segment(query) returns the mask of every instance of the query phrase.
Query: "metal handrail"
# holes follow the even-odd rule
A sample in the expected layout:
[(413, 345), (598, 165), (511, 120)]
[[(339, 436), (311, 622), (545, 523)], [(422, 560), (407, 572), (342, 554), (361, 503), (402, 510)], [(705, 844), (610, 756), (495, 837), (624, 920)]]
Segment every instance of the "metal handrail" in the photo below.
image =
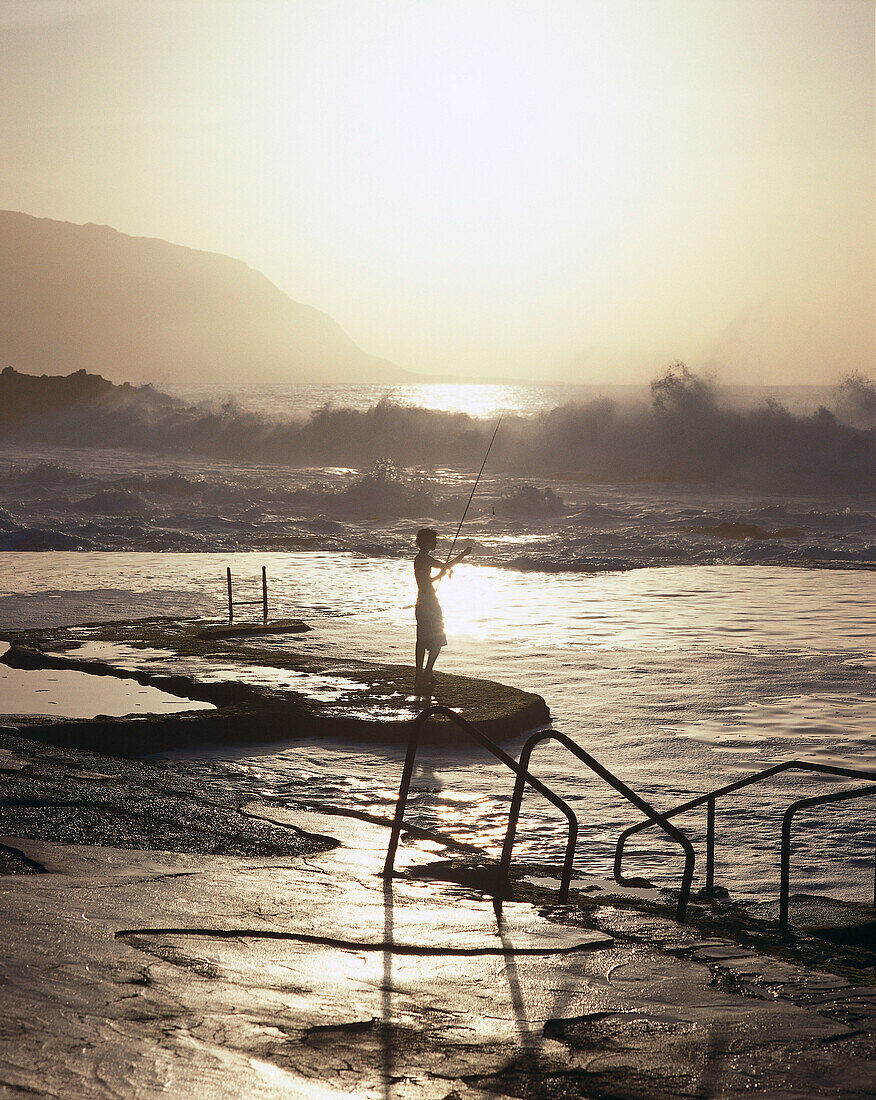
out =
[(450, 708), (436, 704), (423, 709), (414, 721), (403, 770), (392, 828), (382, 875), (385, 879), (392, 876), (419, 740), (419, 734), (426, 720), (433, 715), (443, 715), (472, 737), (518, 776), (518, 781), (527, 782), (553, 804), (563, 812), (567, 819), (569, 832), (564, 863), (563, 881), (566, 885), (565, 894), (561, 893), (561, 900), (566, 901), (577, 839), (578, 824), (576, 816), (567, 803), (539, 780), (520, 769), (519, 764), (473, 725)]
[[(718, 798), (759, 782), (774, 775), (791, 770), (797, 770), (836, 775), (847, 778), (876, 781), (876, 771), (863, 771), (797, 760), (790, 760), (753, 774), (690, 800), (666, 812), (662, 816), (667, 820), (696, 807), (707, 803), (706, 871), (705, 894), (711, 894), (714, 889), (715, 816), (715, 804)], [(652, 826), (655, 822), (640, 822), (626, 829), (619, 837), (616, 848), (614, 866), (614, 878), (621, 885), (625, 881), (621, 869), (626, 840), (632, 835)]]
[[(876, 787), (867, 787), (835, 792), (824, 795), (801, 799), (793, 803), (786, 811), (782, 819), (781, 842), (780, 905), (780, 930), (783, 935), (788, 935), (789, 915), (790, 844), (793, 818), (798, 811), (819, 805), (847, 800), (876, 794)], [(874, 877), (874, 907), (876, 907), (876, 877)]]
[(261, 566), (262, 595), (259, 599), (251, 600), (233, 599), (232, 576), (230, 565), (226, 570), (227, 592), (229, 623), (233, 623), (234, 607), (261, 604), (263, 612), (263, 621), (266, 625), (268, 621), (268, 601), (266, 571), (266, 566)]
[[(694, 873), (695, 854), (692, 844), (682, 832), (666, 820), (669, 815), (661, 814), (565, 734), (555, 730), (544, 730), (533, 733), (525, 744), (520, 756), (518, 776), (515, 786), (500, 866), (504, 876), (508, 874), (524, 790), (524, 783), (529, 774), (528, 770), (532, 752), (537, 745), (547, 740), (554, 740), (561, 744), (600, 778), (607, 783), (650, 819), (645, 825), (658, 825), (685, 850), (685, 864), (676, 918), (683, 922), (688, 902)], [(561, 898), (568, 895), (571, 867), (567, 867), (569, 879), (564, 878), (561, 888)]]

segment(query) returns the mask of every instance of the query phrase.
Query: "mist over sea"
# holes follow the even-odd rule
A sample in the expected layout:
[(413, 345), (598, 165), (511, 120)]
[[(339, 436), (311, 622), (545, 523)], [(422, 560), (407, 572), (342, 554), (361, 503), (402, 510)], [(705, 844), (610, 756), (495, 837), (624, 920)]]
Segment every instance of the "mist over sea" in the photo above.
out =
[[(188, 402), (219, 407), (230, 402), (249, 412), (281, 419), (304, 419), (326, 405), (363, 411), (382, 401), (439, 411), (465, 412), (478, 417), (495, 418), (502, 414), (515, 414), (528, 417), (568, 404), (585, 405), (604, 399), (621, 404), (646, 403), (651, 399), (648, 384), (641, 385), (495, 382), (490, 384), (439, 380), (420, 384), (298, 385), (270, 383), (246, 383), (242, 385), (186, 384), (169, 381), (161, 389)], [(733, 386), (721, 388), (722, 402), (729, 406), (740, 408), (752, 407), (772, 401), (797, 414), (812, 414), (820, 406), (830, 406), (835, 390), (832, 386), (791, 385), (787, 386)]]

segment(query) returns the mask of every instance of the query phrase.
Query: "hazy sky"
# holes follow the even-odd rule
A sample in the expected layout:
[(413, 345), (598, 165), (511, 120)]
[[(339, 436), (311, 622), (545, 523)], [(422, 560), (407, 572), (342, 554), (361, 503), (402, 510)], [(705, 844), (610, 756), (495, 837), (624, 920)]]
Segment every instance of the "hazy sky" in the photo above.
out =
[(874, 370), (874, 309), (874, 0), (23, 0), (0, 0), (0, 207), (71, 221), (107, 223), (123, 231), (235, 255), (264, 272), (292, 297), (329, 312), (365, 350), (416, 371), (594, 382), (647, 380), (671, 358), (715, 370), (728, 382), (830, 382), (849, 369)]

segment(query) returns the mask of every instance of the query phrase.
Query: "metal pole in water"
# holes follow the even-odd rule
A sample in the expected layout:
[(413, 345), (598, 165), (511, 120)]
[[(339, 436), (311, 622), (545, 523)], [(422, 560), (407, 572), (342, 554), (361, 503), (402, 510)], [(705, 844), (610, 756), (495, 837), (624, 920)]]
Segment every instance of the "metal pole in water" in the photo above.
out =
[(229, 623), (233, 622), (233, 609), (232, 586), (232, 577), (231, 568), (227, 566), (227, 581), (228, 601)]
[(716, 801), (714, 797), (707, 800), (707, 830), (706, 873), (705, 891), (710, 897), (714, 891), (715, 840), (715, 819)]
[(263, 565), (261, 570), (262, 574), (262, 585), (263, 607), (263, 620), (265, 624), (267, 624), (268, 618), (268, 599), (267, 592), (266, 567)]

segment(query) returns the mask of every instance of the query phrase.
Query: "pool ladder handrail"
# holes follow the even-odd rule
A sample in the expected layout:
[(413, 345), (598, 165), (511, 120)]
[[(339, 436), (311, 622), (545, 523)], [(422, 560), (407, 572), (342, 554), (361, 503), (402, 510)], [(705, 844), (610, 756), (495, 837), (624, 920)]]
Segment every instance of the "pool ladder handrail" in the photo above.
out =
[[(682, 922), (685, 916), (692, 885), (695, 862), (695, 852), (692, 844), (683, 832), (667, 820), (667, 816), (658, 811), (567, 735), (556, 729), (548, 729), (534, 732), (526, 741), (520, 755), (520, 769), (515, 786), (500, 866), (506, 878), (510, 867), (511, 857), (524, 791), (524, 784), (533, 751), (540, 744), (549, 740), (557, 741), (648, 818), (640, 827), (657, 825), (681, 846), (685, 854), (685, 864), (677, 909), (677, 921)], [(568, 894), (568, 881), (564, 881), (564, 892)]]
[[(395, 858), (403, 822), (421, 730), (427, 719), (435, 715), (444, 716), (469, 735), (516, 774), (519, 774), (519, 765), (515, 760), (472, 724), (450, 708), (439, 704), (433, 704), (423, 709), (414, 720), (407, 750), (386, 857), (382, 873), (383, 878), (389, 878), (393, 875)], [(578, 825), (577, 817), (566, 802), (538, 779), (528, 774), (523, 778), (549, 801), (563, 812), (568, 822), (568, 836), (564, 864), (563, 880), (565, 892), (561, 889), (561, 901), (567, 896), (577, 838)]]
[[(786, 771), (804, 771), (872, 782), (876, 782), (876, 771), (853, 769), (793, 759), (770, 767), (696, 797), (669, 810), (663, 816), (669, 819), (702, 805), (707, 804), (705, 895), (714, 893), (715, 841), (715, 816), (717, 799)], [(815, 806), (875, 794), (876, 787), (850, 789), (819, 796), (803, 798), (792, 803), (785, 812), (782, 823), (780, 890), (780, 930), (784, 936), (788, 931), (791, 826), (794, 817), (799, 810)], [(650, 827), (653, 822), (641, 822), (627, 828), (619, 837), (615, 851), (614, 878), (619, 884), (624, 885), (622, 866), (625, 843), (630, 836)], [(874, 866), (874, 906), (876, 906), (876, 866)]]
[[(790, 805), (783, 816), (781, 837), (780, 876), (780, 932), (787, 937), (789, 927), (790, 852), (791, 831), (794, 815), (801, 810), (824, 804), (848, 800), (860, 797), (873, 796), (876, 792), (876, 786), (861, 788), (853, 788), (818, 796), (799, 799)], [(876, 860), (874, 860), (874, 908), (876, 908)]]
[(685, 915), (692, 882), (695, 857), (693, 846), (683, 833), (566, 735), (554, 730), (540, 730), (533, 733), (524, 745), (519, 762), (515, 760), (472, 724), (450, 708), (435, 703), (421, 711), (414, 721), (406, 756), (386, 858), (382, 874), (387, 878), (392, 877), (421, 730), (426, 720), (434, 715), (444, 716), (469, 735), (516, 774), (516, 781), (500, 865), (503, 880), (507, 882), (519, 814), (526, 783), (563, 811), (568, 823), (568, 837), (559, 894), (560, 904), (568, 900), (578, 833), (578, 820), (568, 803), (529, 772), (528, 766), (535, 745), (547, 739), (555, 739), (581, 760), (597, 775), (625, 797), (650, 818), (648, 824), (657, 824), (680, 843), (685, 852), (685, 867), (677, 910), (677, 920), (682, 921)]

